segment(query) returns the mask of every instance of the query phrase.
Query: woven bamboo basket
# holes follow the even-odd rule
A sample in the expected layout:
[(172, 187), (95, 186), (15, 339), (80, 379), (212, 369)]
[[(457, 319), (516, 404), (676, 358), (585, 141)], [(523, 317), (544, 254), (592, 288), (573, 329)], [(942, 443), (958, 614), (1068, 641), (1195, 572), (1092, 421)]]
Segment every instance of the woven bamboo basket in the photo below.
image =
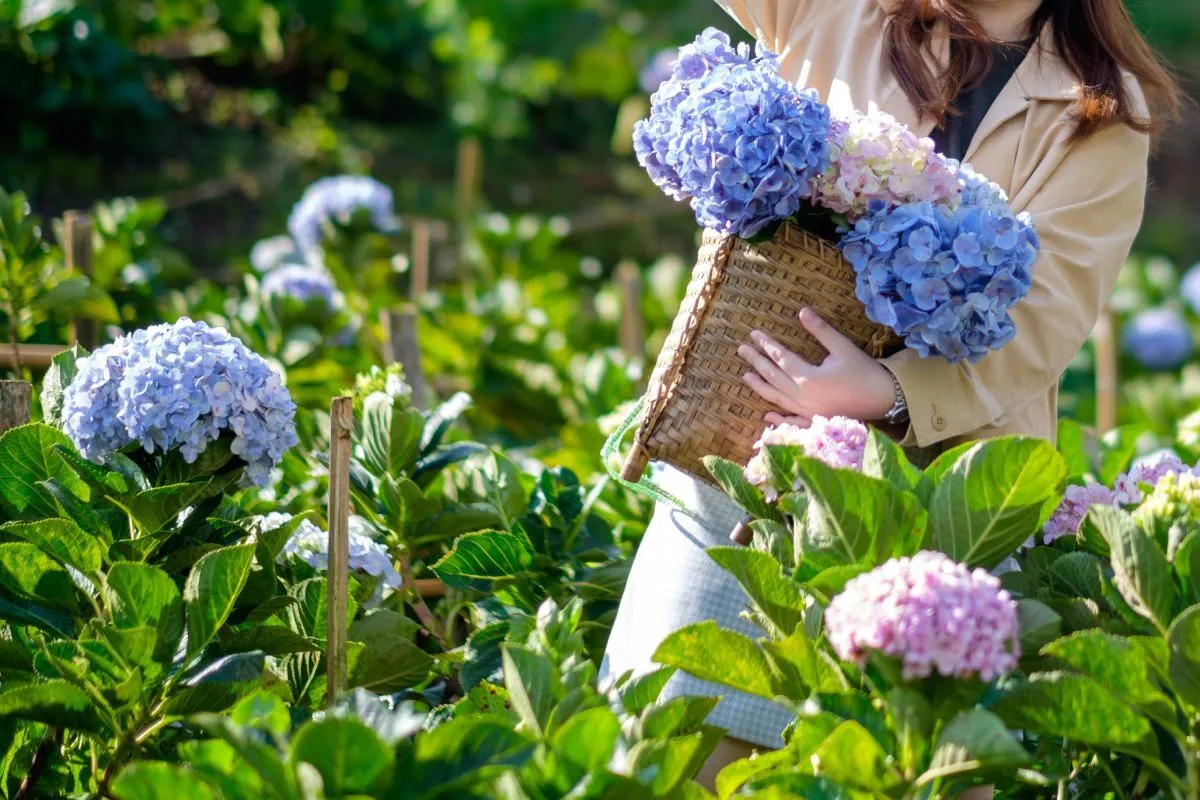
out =
[(665, 462), (704, 480), (713, 482), (701, 459), (713, 454), (743, 465), (749, 460), (765, 425), (764, 414), (775, 409), (744, 384), (743, 376), (750, 367), (737, 353), (738, 346), (749, 342), (752, 330), (761, 330), (810, 362), (819, 363), (828, 353), (801, 325), (797, 316), (804, 306), (814, 310), (873, 358), (896, 352), (902, 343), (891, 330), (869, 320), (855, 293), (855, 272), (834, 244), (791, 223), (785, 223), (770, 242), (756, 244), (707, 230), (703, 235), (698, 260), (679, 311), (650, 378), (643, 417), (621, 471), (622, 478), (636, 483), (651, 460)]

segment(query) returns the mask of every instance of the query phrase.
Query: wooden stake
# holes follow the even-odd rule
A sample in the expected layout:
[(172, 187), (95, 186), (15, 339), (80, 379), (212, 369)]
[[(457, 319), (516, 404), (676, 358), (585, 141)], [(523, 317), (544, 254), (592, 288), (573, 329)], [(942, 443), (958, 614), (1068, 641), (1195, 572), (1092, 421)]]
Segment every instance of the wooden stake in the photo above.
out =
[(348, 538), (348, 525), (350, 510), (349, 466), (353, 425), (352, 398), (339, 397), (332, 400), (330, 414), (330, 432), (329, 497), (328, 520), (329, 526), (327, 588), (327, 705), (332, 706), (347, 686), (348, 566), (349, 549)]
[(1101, 313), (1094, 331), (1096, 391), (1096, 424), (1098, 432), (1103, 433), (1116, 428), (1118, 419), (1118, 364), (1114, 325), (1111, 310), (1106, 306)]
[(428, 289), (429, 284), (431, 253), (431, 227), (428, 220), (418, 219), (412, 223), (412, 237), (410, 299), (419, 306)]
[(645, 329), (642, 311), (642, 282), (640, 273), (636, 265), (631, 262), (624, 262), (617, 269), (616, 278), (621, 288), (623, 311), (620, 326), (620, 343), (623, 350), (633, 359), (640, 360), (645, 357)]
[(403, 366), (406, 379), (412, 389), (413, 406), (419, 410), (425, 410), (427, 406), (427, 390), (425, 378), (421, 365), (421, 357), (417, 328), (417, 310), (411, 304), (399, 310), (383, 310), (382, 315), (382, 324), (386, 333), (386, 340), (384, 358), (389, 363), (398, 363)]
[[(64, 215), (65, 232), (63, 246), (67, 268), (89, 279), (93, 276), (94, 254), (93, 242), (94, 224), (89, 215), (76, 211), (67, 211)], [(95, 321), (86, 319), (72, 319), (73, 340), (89, 351), (95, 349), (98, 343), (98, 333)]]
[(30, 423), (32, 386), (28, 381), (0, 381), (0, 434), (12, 428)]
[[(70, 345), (41, 345), (21, 344), (19, 349), (20, 363), (27, 368), (48, 368), (52, 363), (55, 356), (64, 351), (70, 349)], [(17, 361), (17, 356), (11, 344), (5, 343), (0, 343), (0, 365), (15, 365)]]

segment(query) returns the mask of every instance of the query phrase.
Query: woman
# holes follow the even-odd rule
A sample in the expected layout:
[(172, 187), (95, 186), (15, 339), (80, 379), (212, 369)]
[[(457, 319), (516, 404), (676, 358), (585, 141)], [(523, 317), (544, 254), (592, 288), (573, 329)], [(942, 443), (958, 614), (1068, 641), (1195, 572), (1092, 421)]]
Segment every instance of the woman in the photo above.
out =
[[(963, 441), (1018, 433), (1054, 440), (1058, 380), (1089, 334), (1141, 224), (1151, 132), (1178, 112), (1179, 90), (1134, 27), (1120, 0), (716, 0), (751, 34), (780, 55), (783, 76), (818, 90), (835, 111), (882, 109), (937, 143), (940, 152), (965, 161), (1005, 189), (1015, 210), (1032, 213), (1042, 244), (1030, 294), (1011, 311), (1019, 334), (1013, 342), (974, 364), (922, 358), (908, 349), (876, 363), (809, 310), (799, 320), (831, 354), (821, 364), (810, 364), (759, 333), (741, 348), (749, 385), (777, 408), (765, 421), (807, 424), (813, 415), (842, 415), (868, 421), (900, 421), (896, 433), (905, 447), (937, 450)], [(724, 544), (743, 512), (722, 495), (672, 468), (659, 470), (659, 482), (707, 522), (703, 525), (660, 505), (632, 569), (605, 661), (608, 675), (650, 668), (657, 644), (671, 631), (706, 618), (753, 636), (759, 633), (738, 616), (748, 603), (737, 583), (704, 555), (704, 547)], [(710, 786), (718, 768), (757, 749), (778, 747), (789, 716), (772, 704), (677, 674), (667, 686), (665, 697), (689, 694), (726, 695), (709, 719), (730, 733), (699, 777)]]

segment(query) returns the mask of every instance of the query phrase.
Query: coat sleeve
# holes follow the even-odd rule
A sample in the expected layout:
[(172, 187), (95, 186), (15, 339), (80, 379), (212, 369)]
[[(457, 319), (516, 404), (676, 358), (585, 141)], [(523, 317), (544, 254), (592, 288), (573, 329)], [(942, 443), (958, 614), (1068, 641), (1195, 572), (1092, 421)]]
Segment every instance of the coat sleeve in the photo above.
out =
[(1149, 137), (1118, 123), (1074, 144), (1024, 208), (1032, 214), (1041, 245), (1029, 294), (1011, 309), (1017, 335), (1008, 345), (983, 357), (979, 362), (952, 364), (937, 358), (921, 359), (916, 352), (907, 349), (881, 361), (897, 377), (907, 398), (911, 422), (902, 444), (924, 447), (1005, 422), (1005, 414), (1053, 388), (1088, 337), (1128, 255), (1143, 218), (1148, 169)]
[(827, 11), (838, 6), (840, 1), (828, 0), (714, 0), (758, 41), (764, 43), (775, 53), (785, 58), (789, 50), (798, 43), (815, 24), (820, 10)]

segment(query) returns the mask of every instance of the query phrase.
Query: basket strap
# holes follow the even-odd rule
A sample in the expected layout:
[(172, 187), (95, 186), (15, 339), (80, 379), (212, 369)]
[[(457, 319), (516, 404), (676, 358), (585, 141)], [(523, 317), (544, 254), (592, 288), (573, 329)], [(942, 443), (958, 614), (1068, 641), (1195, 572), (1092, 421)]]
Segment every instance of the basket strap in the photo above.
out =
[(646, 397), (643, 396), (607, 440), (601, 451), (602, 460), (610, 477), (619, 484), (628, 489), (658, 502), (668, 504), (692, 517), (692, 512), (677, 498), (660, 488), (648, 478), (644, 476), (635, 483), (624, 479), (615, 465), (619, 462), (618, 453), (622, 442), (638, 424), (646, 405)]

